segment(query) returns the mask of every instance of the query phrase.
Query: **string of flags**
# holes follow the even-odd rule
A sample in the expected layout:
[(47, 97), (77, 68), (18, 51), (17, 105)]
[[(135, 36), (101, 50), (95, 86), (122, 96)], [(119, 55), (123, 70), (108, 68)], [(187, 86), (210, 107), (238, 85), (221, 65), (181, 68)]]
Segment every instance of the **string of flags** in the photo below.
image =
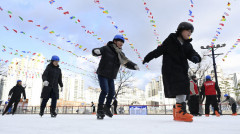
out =
[[(85, 46), (78, 44), (80, 43), (76, 43), (66, 38), (61, 36), (61, 34), (55, 32), (55, 30), (49, 30), (49, 32), (48, 33), (55, 36), (56, 37), (71, 45), (74, 45), (76, 48), (76, 45), (79, 49), (80, 50), (84, 51), (85, 52), (91, 52), (86, 48), (83, 47)], [(49, 28), (48, 26), (44, 26), (39, 24), (35, 21), (31, 19), (29, 20), (26, 19), (27, 22), (31, 23), (37, 27), (43, 30), (47, 31)], [(0, 7), (1, 9), (0, 11), (6, 11), (6, 13), (8, 13), (10, 18), (14, 17), (13, 16), (12, 13), (13, 15), (12, 11), (9, 11), (4, 9)], [(22, 18), (24, 17), (18, 16), (19, 19), (24, 22), (26, 20)], [(17, 33), (17, 30), (13, 30), (13, 31)], [(24, 32), (21, 33), (25, 34)], [(80, 20), (79, 21), (80, 23)]]
[(230, 49), (225, 55), (222, 59), (224, 62), (225, 60), (232, 51), (237, 47), (240, 42), (240, 37), (239, 37), (232, 47)]
[(154, 17), (152, 13), (148, 7), (147, 6), (147, 2), (146, 4), (145, 0), (143, 0), (143, 1), (145, 8), (145, 9), (147, 13), (147, 15), (150, 21), (150, 23), (153, 28), (153, 32), (155, 37), (156, 37), (156, 41), (159, 47), (161, 45), (161, 41), (159, 39), (159, 35), (156, 29), (157, 27), (155, 22), (156, 22), (154, 19)]
[[(64, 10), (65, 9), (61, 6), (59, 7), (55, 8), (60, 11), (65, 15), (70, 16), (69, 19), (73, 21), (73, 22), (77, 24), (82, 24), (80, 22), (82, 21), (75, 16), (73, 15), (69, 15), (72, 14), (68, 11)], [(100, 37), (93, 31), (88, 29), (87, 28), (85, 25), (81, 25), (81, 27), (85, 32), (86, 34), (90, 35), (99, 41), (103, 43), (104, 43), (104, 40)], [(52, 6), (55, 1), (49, 4), (51, 4)]]
[[(11, 48), (12, 47), (8, 47), (4, 45), (2, 45), (3, 49), (2, 52), (8, 52), (8, 54), (17, 56), (19, 55), (21, 57), (26, 57), (26, 53), (28, 55), (36, 56), (40, 58), (40, 59), (33, 58), (29, 58), (33, 61), (35, 61), (43, 64), (45, 63), (46, 65), (47, 61), (51, 61), (49, 60), (48, 60), (39, 53), (35, 53), (30, 51), (23, 51)], [(67, 62), (62, 61), (58, 63), (64, 65), (71, 67), (76, 68), (74, 69), (79, 69), (85, 72), (90, 72), (82, 68), (71, 64)]]
[(191, 2), (189, 12), (189, 17), (188, 21), (193, 23), (194, 21), (194, 16), (192, 11), (194, 7), (194, 3), (193, 0), (190, 0), (190, 4)]
[(231, 6), (230, 8), (231, 4), (229, 1), (226, 6), (227, 6), (225, 10), (226, 10), (223, 14), (220, 20), (219, 26), (216, 31), (214, 37), (212, 39), (211, 44), (209, 50), (211, 50), (217, 40), (218, 40), (221, 33), (225, 25), (225, 23), (227, 19), (226, 19), (229, 15), (230, 10), (231, 12)]
[[(34, 38), (34, 37), (30, 35), (31, 36), (26, 36), (32, 39), (40, 40), (41, 42), (49, 46), (52, 46), (58, 49), (59, 50), (61, 50), (68, 53), (73, 54), (71, 55), (78, 57), (76, 58), (80, 58), (94, 64), (98, 64), (97, 63), (93, 61), (88, 59), (87, 57), (78, 55), (69, 50), (62, 49), (61, 47), (56, 45), (52, 43), (48, 43), (45, 41), (38, 38), (39, 37)], [(19, 32), (19, 31), (15, 29), (11, 29), (16, 33), (22, 33), (20, 34), (26, 35), (26, 33), (22, 31)], [(8, 31), (10, 31), (10, 29), (6, 26), (2, 26)], [(79, 47), (78, 43), (76, 46), (75, 44), (75, 47)]]
[[(143, 61), (143, 57), (142, 59), (141, 55), (135, 47), (134, 44), (131, 43), (128, 38), (127, 35), (126, 35), (124, 30), (119, 28), (118, 24), (117, 26), (116, 24), (113, 20), (112, 18), (114, 17), (111, 16), (107, 14), (109, 14), (109, 10), (106, 10), (102, 5), (101, 7), (100, 2), (99, 0), (94, 0), (94, 3), (99, 5), (99, 7), (98, 5), (99, 9), (103, 12), (102, 13), (107, 15), (106, 17), (108, 18), (113, 26), (119, 33), (123, 35), (126, 41), (134, 52), (138, 55), (138, 58), (142, 61)], [(145, 64), (145, 66), (148, 70), (149, 69), (148, 64)]]

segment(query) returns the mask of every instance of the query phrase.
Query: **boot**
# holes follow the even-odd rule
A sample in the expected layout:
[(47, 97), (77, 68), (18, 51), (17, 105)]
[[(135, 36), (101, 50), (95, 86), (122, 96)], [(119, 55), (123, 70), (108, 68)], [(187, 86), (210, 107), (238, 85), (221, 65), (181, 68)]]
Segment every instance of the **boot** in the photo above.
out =
[(39, 115), (42, 117), (44, 115), (44, 111), (45, 107), (40, 107), (40, 111)]
[(237, 116), (237, 113), (233, 113), (232, 116)]
[(105, 116), (104, 111), (104, 106), (102, 105), (98, 105), (97, 114), (97, 119), (104, 119)]
[(176, 120), (176, 105), (173, 105), (173, 120)]
[(209, 117), (209, 114), (205, 114), (206, 117)]
[(106, 115), (111, 118), (112, 118), (113, 115), (110, 109), (112, 107), (108, 107), (107, 105), (104, 105), (104, 111), (105, 115)]
[(50, 111), (51, 117), (55, 118), (57, 115), (56, 111), (55, 113), (56, 108), (50, 108)]
[(175, 116), (176, 121), (193, 122), (191, 121), (193, 121), (192, 117), (193, 119), (193, 115), (192, 115), (188, 113), (187, 114), (186, 107), (186, 103), (184, 102), (180, 104), (178, 103), (177, 102), (176, 107), (175, 111), (176, 115), (175, 114), (176, 118)]
[(215, 115), (218, 117), (220, 117), (220, 113), (219, 115), (218, 111), (215, 111)]

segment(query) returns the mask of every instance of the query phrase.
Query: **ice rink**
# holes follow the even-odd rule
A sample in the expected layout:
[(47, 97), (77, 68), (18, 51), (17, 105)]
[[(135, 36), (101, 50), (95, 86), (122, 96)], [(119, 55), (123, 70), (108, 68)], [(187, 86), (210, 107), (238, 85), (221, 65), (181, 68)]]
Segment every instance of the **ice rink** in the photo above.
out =
[(219, 117), (212, 116), (208, 117), (203, 116), (201, 117), (195, 117), (192, 123), (181, 122), (177, 122), (173, 121), (171, 115), (144, 115), (140, 116), (124, 115), (117, 115), (112, 118), (107, 117), (103, 120), (97, 120), (95, 115), (60, 115), (56, 118), (50, 118), (50, 115), (46, 115), (42, 118), (37, 115), (6, 115), (0, 117), (0, 133), (3, 134), (109, 134), (107, 133), (114, 134), (189, 134), (240, 134), (240, 116), (234, 116), (227, 115)]

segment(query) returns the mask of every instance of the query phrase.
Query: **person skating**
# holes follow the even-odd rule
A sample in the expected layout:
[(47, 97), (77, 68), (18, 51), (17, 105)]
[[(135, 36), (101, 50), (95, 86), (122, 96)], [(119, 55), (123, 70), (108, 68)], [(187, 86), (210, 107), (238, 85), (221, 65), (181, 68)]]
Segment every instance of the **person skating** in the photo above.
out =
[(92, 114), (95, 114), (95, 106), (93, 102), (91, 102), (92, 105), (90, 106), (94, 109), (93, 110)]
[[(139, 67), (134, 63), (128, 59), (122, 51), (122, 47), (124, 43), (125, 39), (122, 35), (116, 35), (113, 40), (108, 42), (107, 45), (100, 48), (96, 48), (92, 50), (93, 57), (94, 56), (102, 56), (96, 74), (97, 72), (99, 82), (101, 89), (101, 93), (100, 93), (98, 106), (97, 113), (97, 118), (99, 119), (103, 119), (105, 115), (105, 114), (110, 117), (114, 116), (113, 115), (110, 110), (111, 104), (113, 97), (115, 94), (115, 90), (114, 79), (116, 79), (117, 74), (121, 65), (133, 70), (139, 70)], [(107, 100), (105, 106), (104, 104), (105, 98), (107, 95)]]
[(235, 99), (229, 95), (227, 94), (224, 95), (224, 96), (226, 99), (219, 103), (221, 104), (225, 102), (228, 102), (231, 107), (232, 111), (232, 115), (235, 116), (237, 116), (237, 110), (236, 112), (237, 107), (237, 103)]
[(163, 54), (162, 70), (163, 82), (164, 86), (165, 96), (167, 98), (176, 98), (176, 106), (174, 106), (173, 111), (174, 120), (179, 121), (184, 121), (189, 122), (193, 121), (193, 116), (186, 111), (186, 96), (190, 94), (190, 85), (188, 75), (188, 68), (189, 70), (188, 60), (193, 61), (191, 62), (197, 63), (201, 62), (201, 58), (198, 53), (194, 50), (192, 45), (190, 42), (193, 40), (190, 37), (194, 30), (194, 29), (193, 25), (187, 22), (184, 22), (180, 23), (177, 29), (176, 33), (172, 33), (165, 39), (163, 43), (154, 50), (148, 54), (147, 55), (144, 59), (143, 64), (147, 63), (153, 59), (153, 58), (157, 58)]
[[(214, 108), (214, 112), (217, 117), (221, 116), (220, 115), (218, 111), (219, 111), (218, 104), (219, 101), (220, 103), (221, 94), (220, 90), (218, 86), (215, 82), (211, 80), (211, 76), (209, 75), (207, 75), (206, 78), (206, 82), (203, 83), (201, 90), (201, 98), (203, 98), (203, 101), (206, 95), (205, 111), (205, 116), (208, 117), (209, 117), (209, 108), (211, 104)], [(216, 93), (217, 91), (217, 95)]]
[(193, 75), (192, 77), (191, 75), (190, 86), (190, 100), (189, 98), (188, 103), (190, 114), (192, 114), (194, 116), (201, 116), (201, 114), (199, 114), (199, 92), (198, 87), (196, 83), (197, 83), (197, 79), (195, 75)]
[(20, 102), (21, 96), (22, 94), (24, 98), (23, 101), (27, 100), (26, 99), (26, 97), (25, 88), (27, 88), (22, 86), (22, 81), (20, 80), (18, 80), (16, 86), (15, 86), (10, 90), (9, 95), (10, 100), (6, 108), (5, 107), (5, 111), (1, 114), (3, 115), (6, 114), (9, 109), (10, 107), (11, 109), (13, 102), (14, 104), (14, 108), (13, 108), (11, 113), (13, 114), (11, 115), (14, 115), (16, 110), (17, 110), (18, 103)]
[(51, 100), (51, 104), (50, 111), (51, 117), (55, 117), (57, 116), (56, 109), (57, 99), (59, 99), (59, 89), (58, 85), (60, 85), (61, 89), (61, 93), (63, 90), (62, 75), (60, 67), (59, 69), (59, 64), (58, 64), (60, 60), (58, 56), (52, 56), (51, 61), (51, 62), (46, 68), (42, 76), (43, 84), (44, 87), (43, 88), (41, 95), (42, 100), (40, 108), (40, 112), (39, 115), (42, 116), (44, 115), (44, 110), (49, 99), (49, 98), (53, 99)]

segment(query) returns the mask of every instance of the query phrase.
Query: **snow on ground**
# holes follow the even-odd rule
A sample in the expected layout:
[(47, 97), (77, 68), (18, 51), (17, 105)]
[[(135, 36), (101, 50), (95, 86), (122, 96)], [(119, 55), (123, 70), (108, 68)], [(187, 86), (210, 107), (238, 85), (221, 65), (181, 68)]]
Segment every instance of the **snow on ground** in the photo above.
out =
[(219, 117), (212, 116), (208, 117), (203, 116), (201, 117), (195, 117), (192, 123), (181, 122), (177, 122), (173, 121), (171, 115), (135, 115), (137, 116), (129, 115), (118, 115), (111, 118), (105, 117), (105, 120), (97, 120), (95, 115), (60, 115), (56, 118), (50, 118), (50, 115), (45, 115), (42, 118), (37, 115), (6, 115), (0, 117), (0, 134), (109, 134), (107, 133), (114, 134), (189, 134), (240, 134), (240, 116), (235, 117), (228, 115), (226, 115)]

